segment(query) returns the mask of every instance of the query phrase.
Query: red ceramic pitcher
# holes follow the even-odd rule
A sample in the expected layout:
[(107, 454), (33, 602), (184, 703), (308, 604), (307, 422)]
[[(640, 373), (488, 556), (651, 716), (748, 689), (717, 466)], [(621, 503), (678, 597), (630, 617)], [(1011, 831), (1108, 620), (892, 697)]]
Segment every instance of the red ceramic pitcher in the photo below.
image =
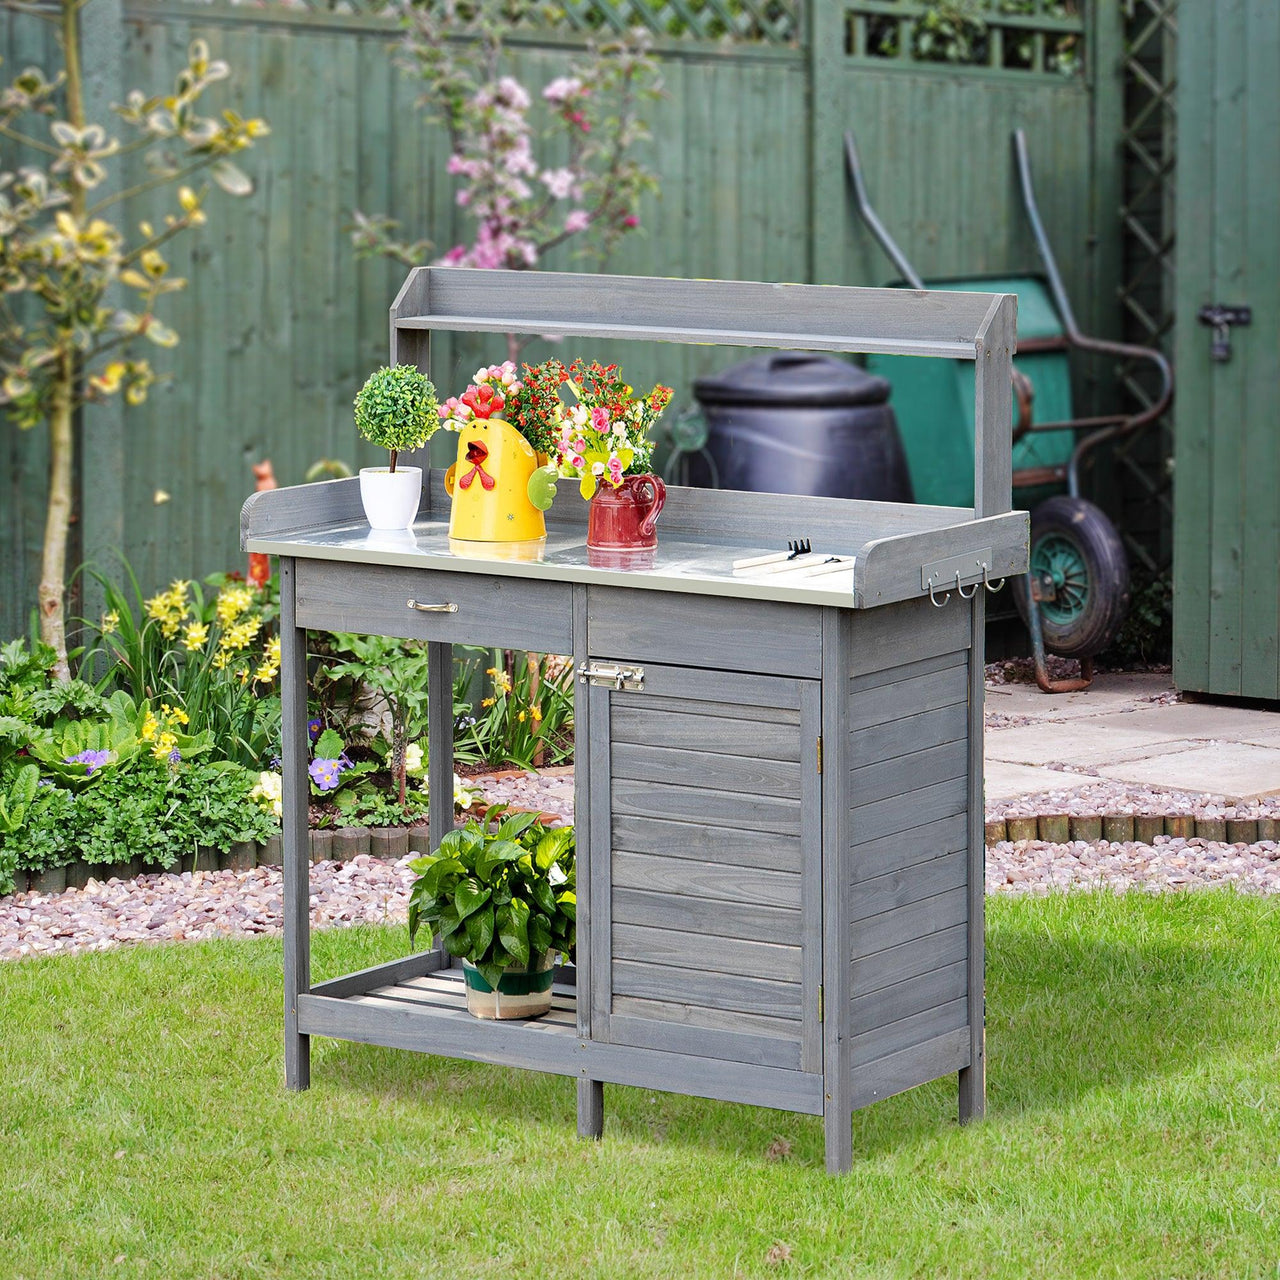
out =
[(664, 482), (654, 474), (626, 476), (617, 490), (606, 482), (600, 485), (589, 503), (587, 548), (602, 549), (617, 549), (652, 548), (656, 546), (656, 522), (665, 502), (666, 492)]

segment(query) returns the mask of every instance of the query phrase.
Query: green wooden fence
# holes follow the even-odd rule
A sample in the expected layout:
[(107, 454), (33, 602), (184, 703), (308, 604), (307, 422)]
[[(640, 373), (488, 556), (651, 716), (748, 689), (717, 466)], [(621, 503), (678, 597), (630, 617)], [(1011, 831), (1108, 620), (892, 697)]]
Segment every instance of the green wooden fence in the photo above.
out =
[[(645, 274), (875, 284), (893, 274), (851, 215), (842, 166), (841, 132), (856, 126), (874, 199), (925, 277), (1035, 269), (1034, 249), (1021, 221), (1010, 160), (1009, 131), (1021, 124), (1030, 137), (1044, 212), (1082, 323), (1101, 333), (1117, 330), (1121, 6), (1042, 0), (995, 4), (966, 65), (932, 62), (912, 34), (925, 6), (892, 0), (677, 0), (572, 0), (562, 30), (514, 32), (515, 72), (537, 86), (563, 71), (585, 31), (642, 16), (657, 30), (666, 97), (651, 113), (650, 161), (663, 194), (642, 210), (644, 233), (627, 240), (608, 269)], [(234, 67), (233, 104), (270, 122), (273, 133), (246, 161), (258, 188), (248, 201), (213, 201), (209, 225), (175, 257), (174, 268), (192, 281), (171, 312), (183, 343), (155, 361), (174, 375), (141, 409), (86, 414), (77, 518), (78, 556), (101, 560), (111, 547), (125, 551), (146, 587), (239, 564), (236, 512), (252, 484), (250, 463), (269, 456), (282, 483), (293, 483), (320, 456), (367, 461), (354, 439), (349, 402), (369, 369), (386, 358), (386, 312), (402, 272), (388, 263), (355, 261), (344, 229), (354, 208), (388, 212), (444, 250), (464, 235), (445, 166), (446, 138), (413, 108), (416, 88), (391, 63), (394, 22), (356, 7), (249, 7), (139, 0), (88, 0), (103, 28), (93, 50), (99, 101), (119, 101), (128, 88), (168, 85), (190, 40), (199, 36)], [(9, 461), (0, 527), (0, 635), (23, 628), (34, 597), (46, 461), (40, 435), (4, 428)], [(686, 401), (693, 374), (742, 356), (710, 349), (632, 349), (625, 351), (635, 381), (662, 378)], [(7, 66), (53, 62), (44, 24), (29, 16), (6, 14), (0, 40)], [(484, 351), (471, 341), (438, 345), (432, 370), (437, 382), (455, 392)], [(160, 212), (145, 199), (130, 202), (126, 216), (134, 221)], [(575, 265), (565, 250), (549, 267)]]

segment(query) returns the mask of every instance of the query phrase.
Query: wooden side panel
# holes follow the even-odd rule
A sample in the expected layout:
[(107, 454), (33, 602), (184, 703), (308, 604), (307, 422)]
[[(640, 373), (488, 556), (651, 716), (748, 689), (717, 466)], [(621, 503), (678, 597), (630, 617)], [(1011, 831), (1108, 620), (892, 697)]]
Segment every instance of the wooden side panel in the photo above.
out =
[(942, 610), (903, 606), (869, 615), (866, 642), (859, 644), (863, 616), (851, 616), (852, 652), (861, 660), (845, 682), (849, 795), (846, 880), (849, 893), (847, 955), (853, 1094), (856, 1106), (969, 1065), (970, 917), (972, 772), (971, 661), (973, 610), (954, 600)]

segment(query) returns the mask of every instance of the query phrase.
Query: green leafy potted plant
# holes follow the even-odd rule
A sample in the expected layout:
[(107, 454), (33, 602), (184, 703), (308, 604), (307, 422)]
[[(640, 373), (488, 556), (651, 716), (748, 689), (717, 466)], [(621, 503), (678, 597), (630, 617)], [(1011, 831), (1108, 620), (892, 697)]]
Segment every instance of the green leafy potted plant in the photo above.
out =
[(354, 400), (356, 426), (363, 439), (390, 452), (390, 467), (363, 467), (359, 473), (361, 498), (370, 527), (375, 530), (403, 530), (413, 525), (421, 499), (422, 468), (405, 465), (397, 469), (397, 456), (402, 451), (422, 448), (439, 425), (435, 387), (421, 372), (411, 365), (392, 365), (373, 372)]
[(409, 863), (417, 876), (410, 894), (409, 925), (411, 945), (424, 927), (429, 939), (437, 934), (448, 953), (463, 960), (468, 1010), (477, 1017), (503, 1019), (536, 1017), (549, 1011), (555, 956), (571, 954), (575, 943), (576, 911), (573, 827), (546, 828), (532, 812), (505, 814), (505, 806), (493, 806), (482, 823), (474, 820), (445, 836), (435, 853)]

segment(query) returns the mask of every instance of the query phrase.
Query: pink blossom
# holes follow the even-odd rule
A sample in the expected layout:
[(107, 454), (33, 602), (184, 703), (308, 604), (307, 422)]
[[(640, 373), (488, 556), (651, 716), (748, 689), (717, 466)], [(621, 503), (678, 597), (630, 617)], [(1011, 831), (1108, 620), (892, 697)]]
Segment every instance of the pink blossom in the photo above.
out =
[(556, 199), (566, 198), (573, 190), (576, 179), (576, 173), (568, 167), (555, 170), (546, 170), (541, 175), (541, 180), (552, 197)]
[(455, 196), (456, 204), (461, 207), (466, 207), (470, 202), (472, 193), (467, 188), (462, 188), (457, 191)]
[(591, 422), (593, 427), (598, 431), (604, 432), (608, 430), (610, 419), (609, 411), (603, 407), (595, 407), (591, 409)]
[(570, 212), (565, 219), (564, 230), (571, 234), (577, 233), (586, 229), (590, 223), (590, 215), (586, 210), (578, 209)]
[(623, 469), (621, 461), (616, 455), (611, 457), (608, 466), (609, 476), (615, 488), (621, 484)]
[(543, 97), (546, 101), (554, 103), (562, 103), (583, 94), (583, 86), (581, 80), (576, 77), (559, 77), (551, 82), (543, 91)]
[(638, 216), (632, 214), (625, 217), (622, 222), (623, 227), (630, 229), (635, 228), (639, 226), (639, 220)]
[(587, 133), (591, 132), (591, 127), (582, 112), (575, 111), (566, 114), (566, 119), (571, 123), (578, 125), (582, 132)]
[(572, 440), (572, 446), (574, 450), (580, 453), (585, 451), (587, 444), (585, 439), (580, 437)]
[(585, 464), (585, 458), (580, 454), (574, 454), (569, 459), (570, 465), (576, 469), (581, 469)]

